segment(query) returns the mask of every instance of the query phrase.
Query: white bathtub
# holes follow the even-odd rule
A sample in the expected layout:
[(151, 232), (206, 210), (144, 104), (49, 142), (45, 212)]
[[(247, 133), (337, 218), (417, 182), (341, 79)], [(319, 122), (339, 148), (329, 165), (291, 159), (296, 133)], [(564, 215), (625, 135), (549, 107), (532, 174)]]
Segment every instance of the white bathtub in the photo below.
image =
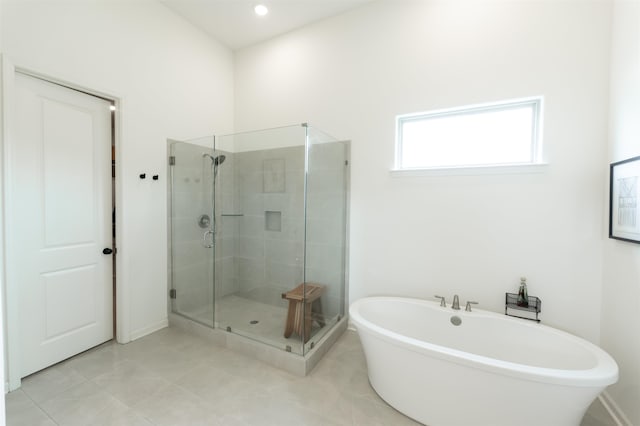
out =
[[(578, 337), (532, 321), (522, 320), (474, 308), (472, 312), (440, 307), (438, 302), (392, 297), (371, 297), (355, 301), (350, 308), (350, 317), (359, 334), (367, 361), (369, 380), (376, 392), (393, 407), (410, 417), (429, 426), (455, 425), (462, 426), (544, 426), (579, 425), (588, 407), (605, 387), (618, 381), (618, 367), (614, 360), (600, 348)], [(462, 321), (459, 326), (452, 325), (451, 320), (455, 315)]]

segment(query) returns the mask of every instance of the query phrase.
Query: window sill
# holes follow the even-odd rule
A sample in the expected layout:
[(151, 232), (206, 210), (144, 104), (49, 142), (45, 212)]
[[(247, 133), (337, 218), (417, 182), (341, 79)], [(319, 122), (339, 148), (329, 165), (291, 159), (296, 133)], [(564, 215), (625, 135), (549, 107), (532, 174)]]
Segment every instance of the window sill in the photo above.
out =
[(449, 167), (435, 168), (413, 169), (391, 169), (390, 173), (392, 177), (444, 176), (462, 176), (485, 175), (508, 174), (520, 174), (543, 173), (547, 168), (549, 163), (535, 163), (537, 164), (502, 165), (480, 166), (469, 166)]

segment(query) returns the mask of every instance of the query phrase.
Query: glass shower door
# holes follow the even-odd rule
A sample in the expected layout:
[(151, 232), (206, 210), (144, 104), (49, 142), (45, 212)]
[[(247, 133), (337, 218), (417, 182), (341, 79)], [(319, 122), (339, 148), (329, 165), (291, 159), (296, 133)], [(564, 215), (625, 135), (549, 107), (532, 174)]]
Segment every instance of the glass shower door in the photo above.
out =
[(214, 268), (213, 197), (213, 137), (186, 142), (169, 141), (170, 192), (169, 196), (170, 236), (169, 251), (170, 255), (169, 270), (171, 282), (170, 294), (172, 311), (209, 327), (214, 327), (214, 290), (213, 286)]

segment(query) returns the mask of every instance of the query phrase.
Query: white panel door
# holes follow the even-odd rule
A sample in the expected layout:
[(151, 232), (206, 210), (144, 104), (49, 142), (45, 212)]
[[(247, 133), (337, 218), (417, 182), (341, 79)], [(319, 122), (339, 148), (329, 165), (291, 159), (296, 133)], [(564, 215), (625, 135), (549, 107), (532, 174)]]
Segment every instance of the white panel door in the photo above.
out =
[(18, 73), (15, 84), (15, 118), (14, 133), (9, 146), (9, 253), (8, 278), (16, 281), (20, 294), (21, 373), (23, 377), (111, 339), (113, 335), (112, 255), (102, 253), (112, 245), (111, 224), (111, 115), (108, 101)]

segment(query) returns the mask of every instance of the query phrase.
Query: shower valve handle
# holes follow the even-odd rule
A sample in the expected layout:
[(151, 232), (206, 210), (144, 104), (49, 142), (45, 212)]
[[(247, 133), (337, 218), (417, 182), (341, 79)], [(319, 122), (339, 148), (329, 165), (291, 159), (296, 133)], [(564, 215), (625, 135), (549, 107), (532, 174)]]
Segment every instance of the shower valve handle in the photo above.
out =
[[(204, 232), (203, 237), (203, 244), (205, 248), (212, 248), (214, 245), (214, 237), (215, 233), (211, 230), (208, 230)], [(209, 239), (209, 235), (211, 236)]]

